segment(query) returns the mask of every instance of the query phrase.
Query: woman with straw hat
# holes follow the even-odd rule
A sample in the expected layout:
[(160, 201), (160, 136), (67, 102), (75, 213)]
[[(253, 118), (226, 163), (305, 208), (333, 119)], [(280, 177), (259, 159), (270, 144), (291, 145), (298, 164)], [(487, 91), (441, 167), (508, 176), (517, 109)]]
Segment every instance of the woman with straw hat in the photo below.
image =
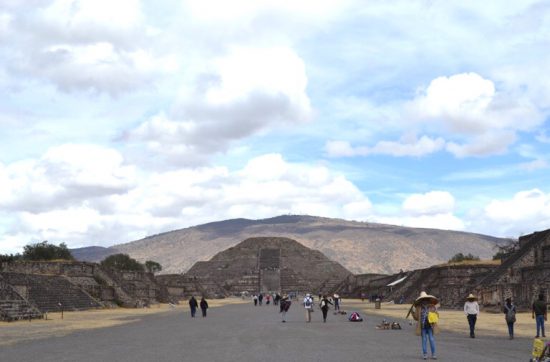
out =
[(470, 329), (470, 338), (475, 338), (475, 326), (479, 312), (479, 306), (477, 301), (477, 297), (470, 293), (466, 299), (464, 306), (464, 312), (467, 317)]
[(436, 350), (434, 334), (438, 333), (437, 319), (438, 321), (438, 314), (436, 306), (439, 302), (435, 296), (427, 294), (424, 290), (413, 304), (413, 318), (417, 321), (416, 334), (417, 335), (421, 336), (422, 346), (422, 355), (424, 360), (426, 360), (428, 356), (427, 351), (427, 341), (429, 340), (431, 352), (431, 359), (436, 360)]

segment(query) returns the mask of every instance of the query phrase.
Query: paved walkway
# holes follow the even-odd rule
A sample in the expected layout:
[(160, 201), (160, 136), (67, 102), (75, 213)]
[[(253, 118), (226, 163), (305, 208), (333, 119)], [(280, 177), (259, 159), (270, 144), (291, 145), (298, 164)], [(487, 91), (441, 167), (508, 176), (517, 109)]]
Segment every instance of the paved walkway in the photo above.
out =
[[(313, 313), (313, 322), (308, 324), (304, 322), (303, 308), (294, 302), (287, 316), (288, 323), (281, 323), (276, 307), (270, 306), (255, 307), (250, 304), (227, 306), (210, 310), (207, 318), (191, 318), (187, 309), (181, 307), (164, 314), (147, 316), (140, 321), (110, 328), (78, 332), (68, 336), (27, 342), (8, 347), (0, 347), (0, 358), (1, 362), (50, 361), (90, 362), (105, 361), (152, 361), (156, 362), (171, 361), (301, 361), (420, 361), (420, 338), (414, 335), (413, 327), (402, 321), (403, 331), (375, 330), (379, 317), (366, 316), (366, 321), (361, 323), (350, 323), (344, 316), (329, 314), (328, 323), (322, 323), (320, 310)], [(499, 362), (508, 361), (527, 361), (531, 353), (532, 339), (516, 339), (511, 341), (506, 338), (486, 337), (471, 339), (464, 335), (443, 332), (437, 336), (437, 354), (440, 361), (462, 362), (467, 361)]]

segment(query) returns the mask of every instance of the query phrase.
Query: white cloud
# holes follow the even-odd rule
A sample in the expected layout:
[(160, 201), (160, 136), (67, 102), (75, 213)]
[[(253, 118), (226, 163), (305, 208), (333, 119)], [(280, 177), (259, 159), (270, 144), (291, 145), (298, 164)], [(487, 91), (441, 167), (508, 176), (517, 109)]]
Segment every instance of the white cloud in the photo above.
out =
[(325, 147), (327, 154), (332, 157), (343, 157), (375, 155), (389, 155), (398, 157), (409, 156), (419, 157), (436, 152), (444, 148), (445, 142), (443, 138), (433, 138), (424, 135), (418, 139), (414, 134), (404, 135), (399, 141), (380, 141), (371, 147), (365, 146), (352, 147), (349, 142), (343, 141), (328, 141)]
[(523, 234), (527, 234), (536, 231), (549, 229), (550, 211), (550, 194), (544, 192), (537, 188), (518, 192), (510, 198), (497, 199), (489, 201), (483, 208), (474, 212), (468, 217), (471, 229), (490, 234), (511, 237), (517, 237)]
[(403, 203), (402, 209), (408, 214), (415, 215), (424, 215), (447, 214), (453, 212), (455, 204), (455, 199), (449, 192), (443, 191), (431, 191), (424, 194), (414, 194), (409, 196)]
[[(127, 172), (116, 154), (107, 149), (96, 153), (96, 162), (84, 167), (92, 160), (70, 148), (52, 150), (41, 159), (42, 163), (62, 158), (62, 164), (41, 171), (39, 175), (30, 175), (30, 171), (36, 171), (39, 162), (29, 162), (23, 192), (17, 192), (18, 197), (6, 201), (1, 193), (0, 212), (16, 211), (10, 213), (15, 219), (10, 222), (5, 233), (0, 233), (0, 241), (17, 235), (25, 239), (23, 243), (33, 240), (67, 241), (71, 246), (89, 243), (121, 242), (164, 231), (211, 221), (237, 217), (260, 218), (289, 213), (303, 213), (333, 217), (347, 217), (360, 220), (368, 217), (372, 206), (368, 198), (351, 182), (341, 175), (323, 166), (288, 162), (280, 154), (266, 154), (250, 160), (242, 169), (231, 171), (224, 167), (206, 167), (153, 173), (122, 190), (112, 190), (95, 194), (89, 191), (79, 194), (82, 182), (92, 182), (91, 188), (119, 181), (113, 174)], [(14, 164), (0, 169), (0, 184), (7, 168), (13, 174)], [(73, 191), (72, 202), (62, 202), (63, 197)], [(32, 189), (32, 199), (41, 201), (40, 205), (29, 202)], [(88, 181), (88, 176), (97, 174), (97, 178)], [(72, 162), (81, 159), (82, 165)]]
[(421, 122), (427, 122), (430, 127), (443, 132), (449, 132), (461, 142), (450, 142), (447, 146), (447, 150), (458, 157), (475, 156), (484, 156), (504, 153), (507, 149), (516, 139), (516, 131), (532, 131), (544, 121), (544, 116), (530, 100), (524, 95), (497, 91), (493, 82), (475, 73), (463, 73), (447, 77), (439, 77), (431, 81), (428, 87), (419, 94), (407, 107), (410, 113)]
[(225, 57), (212, 61), (210, 72), (199, 77), (193, 90), (185, 90), (169, 115), (162, 113), (151, 118), (126, 135), (130, 140), (145, 141), (150, 149), (171, 158), (175, 162), (182, 164), (197, 164), (213, 153), (227, 150), (232, 141), (241, 139), (272, 127), (310, 121), (312, 112), (309, 99), (306, 93), (307, 80), (304, 63), (294, 52), (286, 48), (271, 48), (251, 49), (239, 48), (233, 50)]
[(93, 145), (85, 145), (67, 144), (49, 149), (40, 159), (19, 161), (0, 168), (0, 208), (4, 208), (9, 210), (39, 212), (60, 207), (81, 205), (87, 200), (108, 195), (126, 192), (134, 184), (136, 175), (134, 167), (124, 165), (122, 157), (117, 151)]

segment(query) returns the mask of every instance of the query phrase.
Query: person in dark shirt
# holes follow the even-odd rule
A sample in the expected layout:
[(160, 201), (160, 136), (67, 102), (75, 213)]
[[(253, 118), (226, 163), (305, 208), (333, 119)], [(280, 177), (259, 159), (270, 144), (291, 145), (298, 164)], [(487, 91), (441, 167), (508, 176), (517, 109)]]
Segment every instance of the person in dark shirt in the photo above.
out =
[(323, 318), (323, 322), (326, 322), (328, 312), (329, 308), (329, 304), (333, 305), (332, 304), (329, 300), (326, 295), (323, 295), (320, 299), (320, 303), (319, 305), (322, 312)]
[(202, 312), (202, 316), (204, 317), (208, 316), (207, 315), (208, 304), (203, 295), (200, 302), (200, 307)]
[(547, 305), (544, 299), (544, 294), (540, 293), (537, 300), (532, 304), (532, 318), (536, 320), (537, 333), (535, 338), (539, 338), (541, 334), (538, 332), (542, 332), (542, 337), (545, 337), (545, 330), (544, 323), (547, 319)]
[(198, 306), (197, 300), (196, 300), (194, 296), (192, 296), (189, 301), (189, 304), (191, 312), (191, 317), (194, 318), (195, 316), (196, 310)]

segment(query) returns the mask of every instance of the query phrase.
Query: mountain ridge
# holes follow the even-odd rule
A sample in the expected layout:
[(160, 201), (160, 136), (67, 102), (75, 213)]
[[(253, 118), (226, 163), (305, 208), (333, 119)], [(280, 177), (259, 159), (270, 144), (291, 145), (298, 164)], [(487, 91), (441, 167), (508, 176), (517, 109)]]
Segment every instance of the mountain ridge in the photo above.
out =
[[(241, 218), (222, 220), (148, 236), (141, 239), (105, 248), (106, 253), (126, 253), (140, 261), (155, 260), (162, 264), (164, 273), (179, 273), (187, 271), (195, 262), (208, 260), (217, 253), (237, 244), (250, 237), (263, 236), (274, 236), (291, 238), (310, 248), (316, 249), (355, 273), (389, 273), (426, 267), (446, 261), (458, 252), (468, 253), (489, 259), (495, 252), (495, 245), (507, 242), (508, 239), (460, 231), (408, 227), (305, 215), (280, 215), (274, 217), (256, 220)], [(81, 249), (72, 249), (75, 256), (79, 260), (100, 261), (89, 257)], [(96, 255), (105, 255), (96, 251)]]

